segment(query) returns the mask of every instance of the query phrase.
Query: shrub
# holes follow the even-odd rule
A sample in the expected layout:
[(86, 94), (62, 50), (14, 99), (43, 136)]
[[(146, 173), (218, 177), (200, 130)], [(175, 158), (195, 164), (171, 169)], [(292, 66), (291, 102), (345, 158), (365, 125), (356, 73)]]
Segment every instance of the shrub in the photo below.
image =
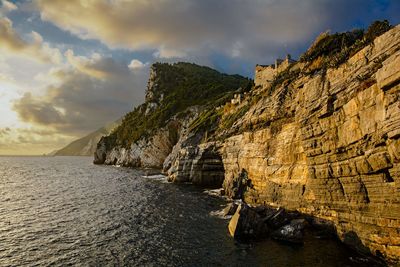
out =
[(377, 37), (381, 35), (392, 28), (393, 27), (389, 24), (388, 20), (384, 20), (382, 21), (376, 21), (371, 24), (368, 28), (364, 36), (365, 40), (369, 43), (374, 41), (373, 40)]
[(337, 67), (347, 61), (352, 56), (369, 44), (377, 37), (392, 28), (387, 20), (382, 21), (375, 21), (370, 25), (365, 33), (363, 30), (357, 29), (349, 32), (330, 34), (327, 32), (321, 33), (310, 47), (300, 58), (300, 62), (306, 62), (307, 64), (305, 73), (313, 73), (319, 70), (333, 67)]
[(333, 55), (339, 52), (343, 49), (347, 48), (351, 46), (358, 40), (362, 39), (363, 35), (363, 30), (354, 30), (350, 32), (341, 33), (337, 33), (330, 35), (325, 33), (314, 42), (312, 46), (300, 57), (300, 61), (305, 62), (310, 62), (320, 57), (328, 57)]

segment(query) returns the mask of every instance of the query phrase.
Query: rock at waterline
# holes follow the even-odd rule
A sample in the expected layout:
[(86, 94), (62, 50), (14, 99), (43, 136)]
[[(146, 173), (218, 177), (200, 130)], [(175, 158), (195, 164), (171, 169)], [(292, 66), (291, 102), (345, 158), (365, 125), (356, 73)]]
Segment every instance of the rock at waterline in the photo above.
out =
[[(276, 240), (284, 241), (292, 243), (303, 243), (303, 231), (307, 224), (307, 222), (304, 218), (300, 218), (300, 214), (297, 212), (291, 212), (280, 208), (276, 209), (271, 207), (263, 206), (251, 207), (245, 203), (241, 203), (237, 208), (229, 223), (229, 229), (230, 235), (239, 240), (254, 239), (262, 238), (267, 236), (272, 231), (272, 238)], [(229, 214), (234, 208), (234, 203), (232, 203), (224, 209), (224, 214)]]
[(255, 210), (251, 208), (247, 204), (243, 203), (238, 206), (235, 213), (231, 219), (228, 226), (230, 234), (236, 239), (242, 240), (259, 238), (268, 235), (269, 230), (267, 225), (259, 214)]
[(306, 220), (304, 219), (294, 219), (288, 224), (283, 226), (271, 234), (271, 237), (276, 240), (288, 242), (293, 243), (302, 244), (304, 238), (303, 231), (307, 224)]
[(223, 213), (224, 216), (234, 215), (238, 207), (238, 204), (237, 204), (233, 202), (226, 205), (228, 206), (224, 208)]

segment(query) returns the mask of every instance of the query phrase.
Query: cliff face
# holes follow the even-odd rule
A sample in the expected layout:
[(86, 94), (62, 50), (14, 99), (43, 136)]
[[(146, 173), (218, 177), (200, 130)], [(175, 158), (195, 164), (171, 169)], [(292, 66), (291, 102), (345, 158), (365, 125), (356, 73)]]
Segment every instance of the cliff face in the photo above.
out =
[(176, 156), (172, 161), (171, 166), (167, 171), (170, 181), (182, 183), (183, 182), (192, 182), (190, 183), (206, 186), (215, 186), (220, 187), (224, 179), (224, 170), (220, 153), (218, 152), (214, 143), (205, 143), (203, 144), (186, 146), (180, 149)]
[[(108, 136), (103, 137), (98, 143), (94, 156), (94, 164), (112, 164), (135, 167), (170, 168), (172, 163), (179, 153), (182, 142), (188, 138), (188, 129), (192, 121), (196, 118), (202, 110), (213, 107), (213, 103), (230, 96), (231, 92), (239, 88), (251, 85), (251, 80), (237, 75), (230, 75), (222, 74), (209, 68), (187, 63), (166, 64), (156, 63), (151, 68), (150, 76), (146, 93), (145, 103), (126, 115), (119, 126)], [(200, 141), (195, 138), (195, 145)]]
[[(233, 100), (213, 101), (213, 106), (199, 105), (183, 116), (176, 114), (168, 118), (164, 126), (143, 135), (127, 147), (110, 137), (103, 138), (99, 143), (95, 156), (96, 163), (162, 167), (172, 182), (192, 182), (197, 184), (223, 186), (227, 195), (231, 197), (243, 197), (246, 202), (253, 204), (266, 204), (299, 211), (331, 222), (335, 225), (338, 236), (346, 243), (360, 250), (384, 257), (391, 262), (398, 262), (400, 258), (400, 62), (400, 25), (363, 45), (358, 31), (326, 38), (326, 53), (331, 53), (328, 58), (309, 52), (305, 55), (311, 60), (289, 64), (271, 77), (261, 82), (249, 92), (237, 92)], [(167, 91), (159, 90), (162, 83), (153, 72), (148, 86), (158, 90), (146, 93), (146, 101), (139, 114), (144, 118), (155, 113), (168, 97)], [(332, 54), (337, 36), (342, 44), (349, 42), (353, 50), (345, 48)], [(246, 185), (240, 184), (245, 179)], [(179, 100), (185, 102), (185, 97)]]
[(400, 257), (400, 82), (400, 25), (376, 39), (338, 68), (329, 68), (326, 73), (320, 73), (310, 76), (299, 76), (295, 81), (279, 87), (267, 97), (262, 98), (239, 120), (233, 125), (237, 128), (254, 129), (227, 138), (223, 143), (221, 150), (225, 172), (224, 187), (228, 193), (232, 192), (234, 182), (241, 172), (246, 172), (252, 184), (246, 191), (245, 200), (250, 203), (267, 204), (301, 211), (334, 222), (339, 236), (344, 242), (377, 255), (382, 255), (391, 261), (398, 261)]

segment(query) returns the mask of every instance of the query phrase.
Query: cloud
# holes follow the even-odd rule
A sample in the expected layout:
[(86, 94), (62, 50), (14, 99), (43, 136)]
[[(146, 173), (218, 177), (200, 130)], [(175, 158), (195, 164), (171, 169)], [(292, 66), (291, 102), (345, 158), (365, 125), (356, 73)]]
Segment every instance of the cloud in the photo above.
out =
[(15, 4), (11, 2), (6, 0), (3, 0), (1, 1), (0, 14), (5, 14), (10, 12), (13, 11), (17, 10), (18, 8)]
[(13, 107), (15, 111), (17, 111), (19, 116), (22, 121), (37, 124), (55, 125), (63, 123), (63, 114), (58, 110), (54, 108), (51, 103), (46, 101), (42, 101), (38, 99), (33, 98), (31, 93), (25, 93), (23, 97), (16, 102), (15, 102)]
[(197, 58), (214, 55), (216, 53), (222, 54), (228, 57), (249, 60), (259, 63), (272, 56), (277, 56), (283, 52), (290, 52), (306, 42), (310, 42), (318, 33), (328, 28), (342, 30), (345, 24), (347, 28), (357, 13), (360, 21), (369, 19), (371, 14), (377, 8), (379, 1), (347, 0), (328, 1), (314, 0), (307, 1), (287, 0), (256, 0), (252, 1), (234, 0), (156, 0), (150, 1), (144, 0), (128, 1), (90, 0), (33, 0), (40, 13), (42, 19), (53, 23), (62, 29), (66, 30), (84, 39), (97, 39), (112, 48), (123, 48), (131, 50), (155, 50), (154, 57), (159, 58)]
[(148, 68), (146, 64), (139, 70), (131, 71), (126, 64), (96, 54), (89, 58), (74, 55), (73, 51), (69, 51), (67, 56), (72, 68), (50, 70), (49, 75), (57, 75), (58, 82), (49, 86), (44, 94), (39, 96), (28, 93), (13, 103), (13, 108), (23, 122), (36, 126), (47, 127), (59, 133), (78, 136), (82, 135), (101, 127), (107, 123), (116, 120), (131, 110), (136, 105), (142, 103), (144, 96), (144, 91), (147, 79)]
[(13, 82), (15, 81), (13, 77), (11, 77), (8, 75), (0, 72), (0, 81), (9, 82)]
[(139, 60), (135, 59), (133, 59), (128, 66), (128, 68), (134, 71), (136, 70), (140, 70), (149, 66), (149, 63), (144, 63)]
[(82, 56), (75, 56), (73, 51), (70, 49), (64, 52), (68, 62), (77, 70), (87, 75), (100, 79), (104, 79), (109, 78), (112, 76), (123, 76), (129, 74), (127, 69), (124, 65), (119, 64), (110, 57), (104, 57), (97, 53), (92, 54), (90, 58)]
[(253, 52), (247, 48), (255, 47), (255, 43), (294, 42), (307, 38), (313, 33), (320, 23), (324, 23), (324, 16), (318, 9), (324, 6), (325, 1), (263, 1), (259, 0), (250, 2), (238, 0), (204, 0), (200, 1), (196, 0), (114, 1), (98, 1), (76, 0), (72, 1), (50, 0), (36, 0), (36, 6), (40, 10), (42, 19), (52, 22), (61, 28), (67, 30), (84, 39), (97, 39), (114, 48), (125, 48), (134, 50), (147, 49), (157, 49), (155, 56), (160, 58), (183, 57), (200, 49), (209, 48), (237, 56), (237, 43), (242, 42), (243, 46), (249, 55), (241, 54), (248, 57)]
[(0, 128), (0, 137), (4, 137), (4, 136), (8, 135), (11, 130), (9, 127), (4, 127), (6, 128)]
[(165, 47), (163, 44), (157, 51), (153, 53), (153, 56), (156, 58), (175, 59), (173, 58), (183, 58), (188, 56), (187, 52), (183, 51), (184, 50), (179, 50)]
[(38, 33), (33, 31), (30, 36), (33, 42), (28, 42), (21, 38), (21, 36), (14, 30), (13, 26), (12, 21), (5, 17), (0, 17), (0, 48), (15, 55), (20, 55), (29, 56), (29, 58), (45, 62), (52, 63), (60, 63), (62, 57), (58, 49), (49, 47), (51, 46), (47, 43), (44, 43), (42, 36)]
[(30, 154), (35, 155), (39, 154), (48, 153), (53, 150), (62, 146), (71, 141), (71, 136), (60, 134), (42, 127), (34, 126), (36, 127), (20, 128), (0, 128), (0, 153), (8, 155), (26, 155)]

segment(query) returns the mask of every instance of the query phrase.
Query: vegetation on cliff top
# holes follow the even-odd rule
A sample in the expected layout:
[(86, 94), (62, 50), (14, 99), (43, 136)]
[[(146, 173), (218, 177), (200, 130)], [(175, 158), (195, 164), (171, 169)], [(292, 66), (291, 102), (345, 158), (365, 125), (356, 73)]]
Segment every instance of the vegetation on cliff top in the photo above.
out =
[(220, 73), (210, 68), (188, 63), (178, 63), (174, 64), (160, 63), (155, 63), (152, 67), (155, 73), (153, 93), (158, 102), (155, 108), (146, 114), (148, 103), (145, 103), (126, 114), (120, 126), (115, 129), (107, 138), (106, 143), (112, 146), (115, 145), (129, 146), (143, 136), (148, 135), (155, 130), (166, 125), (169, 119), (176, 115), (183, 114), (188, 107), (207, 104), (211, 108), (216, 107), (210, 103), (217, 103), (223, 99), (227, 98), (226, 95), (241, 87), (248, 88), (252, 85), (252, 80), (238, 75), (229, 75)]
[(331, 67), (337, 67), (366, 46), (373, 42), (374, 39), (392, 28), (388, 21), (384, 20), (385, 21), (376, 21), (371, 24), (365, 32), (363, 29), (357, 29), (347, 32), (330, 34), (327, 32), (320, 34), (310, 47), (300, 58), (300, 62), (306, 63), (307, 68), (310, 73)]
[[(300, 64), (293, 63), (287, 68), (276, 75), (270, 84), (269, 89), (259, 94), (251, 94), (251, 100), (229, 112), (224, 112), (220, 116), (218, 128), (225, 134), (224, 137), (247, 130), (249, 126), (232, 128), (237, 121), (246, 114), (255, 103), (262, 98), (269, 97), (280, 87), (288, 87), (291, 83), (302, 75), (309, 75), (320, 71), (324, 72), (329, 68), (335, 68), (346, 61), (352, 56), (365, 47), (373, 42), (375, 38), (381, 35), (392, 28), (388, 21), (376, 21), (371, 24), (366, 31), (359, 29), (347, 32), (331, 34), (325, 32), (318, 36), (311, 46), (300, 58)], [(215, 114), (205, 113), (205, 117), (201, 121), (213, 121)], [(282, 104), (288, 90), (282, 90), (282, 94), (280, 96)], [(299, 66), (304, 63), (304, 67)], [(230, 104), (228, 102), (225, 107)]]

